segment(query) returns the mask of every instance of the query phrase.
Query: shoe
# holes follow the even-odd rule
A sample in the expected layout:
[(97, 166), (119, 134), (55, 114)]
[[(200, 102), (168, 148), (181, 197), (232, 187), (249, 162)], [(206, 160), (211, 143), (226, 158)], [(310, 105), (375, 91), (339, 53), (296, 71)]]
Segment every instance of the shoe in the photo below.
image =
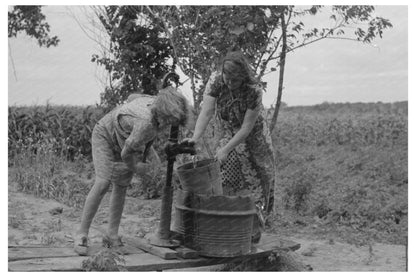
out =
[(87, 256), (88, 254), (88, 240), (87, 236), (75, 236), (74, 243), (74, 250), (78, 255), (83, 256)]

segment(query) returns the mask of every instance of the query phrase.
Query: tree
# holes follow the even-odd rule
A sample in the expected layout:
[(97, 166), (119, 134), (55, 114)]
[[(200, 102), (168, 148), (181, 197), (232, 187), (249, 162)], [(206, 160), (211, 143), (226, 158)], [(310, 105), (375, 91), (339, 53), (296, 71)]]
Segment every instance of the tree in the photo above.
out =
[(24, 32), (30, 37), (32, 37), (36, 39), (40, 47), (45, 46), (49, 48), (51, 46), (57, 46), (59, 42), (58, 36), (49, 37), (50, 28), (49, 24), (45, 21), (45, 17), (41, 10), (41, 6), (13, 6), (12, 10), (8, 12), (8, 38), (17, 37), (17, 34)]
[[(311, 8), (298, 11), (293, 7), (289, 7), (286, 13), (288, 18), (286, 22), (281, 21), (282, 27), (282, 34), (283, 40), (279, 63), (276, 65), (280, 67), (279, 83), (277, 94), (277, 99), (269, 131), (273, 131), (276, 123), (279, 110), (283, 87), (283, 76), (286, 53), (292, 52), (296, 49), (324, 39), (342, 39), (356, 41), (365, 43), (369, 43), (378, 36), (382, 39), (383, 29), (391, 28), (392, 24), (386, 19), (379, 17), (373, 17), (374, 6), (332, 6), (329, 18), (333, 23), (332, 27), (314, 28), (305, 31), (303, 21), (297, 21), (296, 18), (301, 18), (306, 15), (315, 15), (324, 7), (320, 6), (312, 6)], [(366, 23), (367, 30), (360, 28)], [(347, 29), (355, 31), (347, 33)], [(289, 37), (289, 41), (285, 40)], [(295, 19), (291, 20), (292, 16)], [(288, 34), (291, 29), (292, 32)]]
[(237, 47), (243, 51), (252, 62), (256, 70), (264, 71), (268, 63), (261, 63), (262, 57), (268, 51), (267, 46), (276, 41), (270, 36), (278, 27), (278, 15), (284, 6), (274, 6), (269, 8), (273, 10), (272, 16), (266, 17), (266, 7), (255, 6), (150, 6), (146, 8), (153, 21), (163, 27), (173, 47), (174, 59), (183, 72), (190, 77), (193, 92), (195, 109), (198, 108), (202, 99), (202, 90), (213, 69), (220, 59), (229, 49)]
[(154, 22), (163, 28), (172, 45), (174, 58), (184, 73), (190, 77), (196, 109), (202, 100), (202, 91), (205, 83), (218, 60), (222, 56), (231, 48), (238, 47), (250, 59), (259, 78), (271, 72), (275, 72), (280, 66), (279, 75), (279, 84), (277, 90), (277, 101), (270, 126), (272, 131), (277, 119), (283, 87), (284, 75), (284, 67), (287, 54), (297, 49), (319, 41), (323, 39), (343, 39), (369, 43), (378, 36), (382, 38), (383, 30), (393, 26), (387, 19), (373, 16), (374, 6), (331, 6), (328, 21), (328, 27), (306, 29), (302, 20), (308, 16), (314, 16), (325, 8), (321, 6), (312, 6), (307, 8), (291, 6), (147, 6), (147, 12)]
[(141, 6), (107, 6), (105, 7), (95, 7), (96, 14), (110, 38), (110, 47), (107, 53), (104, 53), (100, 56), (96, 54), (92, 56), (92, 61), (100, 65), (104, 66), (109, 73), (109, 85), (101, 95), (101, 104), (110, 109), (116, 105), (122, 103), (130, 94), (141, 90), (147, 94), (157, 94), (158, 80), (162, 78), (167, 72), (174, 70), (175, 64), (169, 65), (168, 60), (172, 56), (171, 52), (172, 48), (167, 38), (163, 37), (163, 29), (151, 24), (141, 12)]
[[(122, 87), (128, 87), (126, 91), (121, 90), (116, 99), (123, 98), (140, 85), (146, 85), (146, 76), (150, 76), (150, 85), (159, 77), (159, 72), (173, 70), (178, 66), (191, 81), (195, 108), (198, 109), (201, 102), (204, 85), (220, 59), (230, 49), (237, 48), (244, 52), (251, 62), (260, 80), (266, 74), (278, 74), (279, 82), (276, 92), (276, 103), (269, 130), (274, 128), (277, 118), (284, 86), (284, 69), (287, 55), (299, 48), (324, 39), (341, 39), (369, 43), (376, 37), (381, 37), (385, 29), (392, 27), (391, 23), (386, 19), (374, 16), (374, 6), (332, 6), (328, 7), (318, 6), (303, 7), (289, 6), (121, 6), (119, 7), (106, 7), (104, 16), (99, 17), (110, 35), (113, 45), (111, 51), (114, 55), (114, 59), (100, 59), (96, 56), (93, 60), (106, 66), (111, 73), (111, 80), (122, 81)], [(328, 15), (326, 26), (318, 28), (313, 26), (307, 28), (303, 22), (306, 18), (326, 11)], [(110, 86), (108, 98), (119, 92)], [(150, 65), (160, 65), (161, 70), (148, 69)], [(172, 65), (167, 65), (169, 55), (173, 60)], [(136, 68), (142, 73), (135, 75)], [(136, 55), (139, 51), (144, 55)], [(141, 40), (146, 37), (146, 41)]]

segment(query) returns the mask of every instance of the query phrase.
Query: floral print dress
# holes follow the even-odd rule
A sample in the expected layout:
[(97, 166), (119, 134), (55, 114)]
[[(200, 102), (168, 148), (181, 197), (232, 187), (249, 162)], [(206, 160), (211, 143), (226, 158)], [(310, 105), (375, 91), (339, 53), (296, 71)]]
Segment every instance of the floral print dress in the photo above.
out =
[(267, 124), (265, 115), (265, 111), (262, 105), (262, 95), (263, 91), (261, 87), (256, 85), (244, 85), (240, 90), (232, 93), (223, 82), (219, 72), (215, 72), (211, 76), (206, 86), (205, 94), (216, 98), (216, 117), (214, 129), (216, 132), (214, 146), (216, 150), (226, 145), (240, 129), (243, 123), (245, 114), (248, 109), (254, 110), (259, 109), (260, 113), (251, 132), (242, 144), (241, 143), (230, 152), (225, 163), (222, 164), (221, 171), (223, 178), (223, 186), (224, 194), (231, 195), (245, 195), (249, 194), (254, 196), (257, 202), (260, 202), (266, 212), (269, 213), (273, 210), (274, 199), (275, 173), (275, 161), (273, 148), (271, 138)]

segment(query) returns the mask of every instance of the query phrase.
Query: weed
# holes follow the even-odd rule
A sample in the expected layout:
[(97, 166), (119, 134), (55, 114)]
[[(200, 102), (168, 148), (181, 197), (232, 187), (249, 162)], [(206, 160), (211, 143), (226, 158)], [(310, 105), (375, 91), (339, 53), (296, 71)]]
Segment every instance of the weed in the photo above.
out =
[(374, 260), (375, 259), (375, 255), (373, 251), (373, 246), (370, 244), (368, 244), (368, 256), (365, 261), (365, 262), (366, 265), (370, 265)]
[(36, 235), (32, 234), (25, 236), (24, 239), (35, 240), (39, 239), (38, 238)]
[(17, 185), (17, 190), (23, 192), (33, 194), (38, 197), (51, 198), (68, 205), (78, 208), (82, 206), (89, 189), (90, 184), (85, 182), (81, 175), (88, 173), (80, 171), (86, 166), (79, 166), (78, 164), (87, 162), (85, 161), (77, 160), (73, 162), (66, 161), (64, 157), (57, 155), (53, 150), (53, 143), (46, 138), (27, 145), (22, 144), (17, 150), (12, 159), (12, 163), (14, 170), (10, 177)]
[(24, 221), (25, 223), (26, 218), (24, 213), (19, 213), (15, 215), (9, 215), (8, 220), (8, 226), (15, 229), (23, 229)]
[(287, 180), (288, 184), (285, 189), (285, 198), (286, 208), (294, 208), (298, 212), (302, 212), (306, 211), (308, 207), (307, 204), (308, 201), (313, 188), (313, 184), (314, 184), (316, 180), (315, 173), (312, 169), (305, 168), (301, 168), (294, 172), (294, 174)]
[(116, 252), (110, 248), (105, 248), (82, 262), (82, 270), (87, 271), (126, 271), (125, 267), (120, 264), (125, 264), (124, 258)]
[(44, 232), (42, 235), (41, 240), (41, 244), (46, 245), (52, 245), (56, 242), (56, 238), (54, 234), (51, 232)]
[(62, 231), (62, 223), (60, 218), (56, 218), (58, 219), (52, 219), (46, 222), (46, 226), (48, 230), (48, 231), (53, 232), (58, 232)]
[(8, 221), (8, 225), (12, 228), (17, 229), (21, 226), (22, 222), (22, 221), (15, 216), (9, 216)]

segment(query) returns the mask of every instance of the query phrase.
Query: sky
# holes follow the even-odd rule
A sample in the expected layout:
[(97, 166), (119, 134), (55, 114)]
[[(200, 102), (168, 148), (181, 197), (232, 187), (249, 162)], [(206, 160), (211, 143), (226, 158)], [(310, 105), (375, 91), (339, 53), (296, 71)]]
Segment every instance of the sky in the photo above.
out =
[[(351, 41), (339, 40), (326, 40), (315, 43), (298, 50), (287, 58), (287, 68), (284, 85), (285, 89), (283, 101), (291, 105), (307, 105), (319, 103), (324, 101), (333, 102), (390, 102), (407, 100), (408, 94), (408, 36), (407, 6), (375, 6), (376, 14), (390, 20), (394, 27), (386, 30), (382, 39), (376, 39), (370, 44), (364, 44)], [(327, 17), (321, 16), (325, 20)]]
[[(385, 6), (376, 6), (376, 14), (390, 20), (394, 27), (386, 30), (383, 38), (374, 40), (371, 45), (345, 40), (324, 40), (296, 50), (287, 56), (282, 101), (291, 106), (298, 105), (310, 105), (326, 102), (391, 102), (408, 100), (408, 6)], [(57, 47), (40, 48), (35, 40), (22, 35), (8, 40), (8, 105), (54, 104), (85, 105), (99, 103), (100, 94), (103, 90), (103, 86), (98, 77), (103, 69), (91, 62), (91, 55), (99, 53), (99, 46), (85, 34), (73, 16), (75, 14), (84, 26), (88, 25), (85, 16), (85, 7), (73, 6), (45, 6), (43, 11), (51, 28), (51, 34), (59, 36), (60, 42)], [(265, 75), (264, 81), (268, 82), (268, 88), (263, 97), (263, 103), (267, 108), (276, 101), (278, 73)], [(309, 22), (315, 26), (329, 22), (327, 14), (321, 13)], [(192, 96), (189, 84), (181, 88), (185, 95)], [(306, 20), (304, 26), (309, 26)]]

